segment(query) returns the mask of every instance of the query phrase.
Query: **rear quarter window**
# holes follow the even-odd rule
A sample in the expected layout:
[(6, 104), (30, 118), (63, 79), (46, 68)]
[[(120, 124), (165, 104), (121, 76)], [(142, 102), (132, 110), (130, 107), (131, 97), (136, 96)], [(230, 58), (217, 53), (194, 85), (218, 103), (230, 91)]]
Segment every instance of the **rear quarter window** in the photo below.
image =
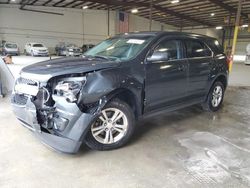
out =
[(187, 40), (185, 41), (186, 49), (186, 53), (188, 58), (205, 57), (211, 56), (212, 54), (211, 50), (202, 42), (198, 40)]
[(214, 39), (216, 40), (207, 40), (205, 41), (207, 45), (211, 48), (215, 55), (222, 54), (224, 53), (224, 49), (223, 48), (221, 44), (220, 46), (220, 42), (219, 44), (218, 40)]

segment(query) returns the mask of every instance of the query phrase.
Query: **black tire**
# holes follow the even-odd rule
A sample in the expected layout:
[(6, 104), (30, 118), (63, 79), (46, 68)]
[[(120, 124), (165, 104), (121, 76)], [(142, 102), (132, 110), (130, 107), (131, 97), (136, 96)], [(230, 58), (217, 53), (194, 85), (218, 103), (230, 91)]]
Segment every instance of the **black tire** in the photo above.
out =
[[(133, 112), (129, 105), (121, 100), (116, 99), (111, 101), (103, 108), (103, 110), (113, 108), (120, 110), (122, 112), (123, 112), (127, 119), (127, 127), (126, 132), (121, 138), (121, 139), (116, 142), (107, 144), (102, 143), (98, 141), (97, 140), (93, 135), (91, 129), (92, 125), (97, 122), (100, 115), (99, 115), (90, 127), (88, 132), (85, 138), (85, 142), (88, 147), (94, 150), (98, 150), (102, 151), (107, 150), (111, 150), (119, 148), (125, 145), (129, 140), (133, 134), (135, 129), (135, 117)], [(107, 134), (105, 131), (104, 134)]]
[[(218, 111), (222, 106), (223, 101), (224, 97), (225, 88), (223, 84), (219, 81), (216, 81), (212, 86), (210, 89), (209, 93), (207, 97), (207, 99), (202, 105), (203, 109), (207, 111), (214, 112)], [(215, 90), (215, 88), (219, 88), (217, 87), (221, 88), (222, 92), (222, 94), (220, 102), (219, 101), (217, 105), (214, 105), (213, 100), (213, 94)]]

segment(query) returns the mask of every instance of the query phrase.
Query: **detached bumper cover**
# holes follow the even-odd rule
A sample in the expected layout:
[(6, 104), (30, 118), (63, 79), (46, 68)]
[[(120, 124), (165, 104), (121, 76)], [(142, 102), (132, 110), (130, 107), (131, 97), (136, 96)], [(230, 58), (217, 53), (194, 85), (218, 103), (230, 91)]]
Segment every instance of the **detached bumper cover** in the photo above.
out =
[(79, 149), (82, 143), (83, 139), (86, 134), (88, 130), (88, 128), (94, 117), (94, 115), (90, 114), (81, 113), (79, 117), (74, 121), (69, 123), (67, 130), (60, 134), (54, 134), (43, 131), (46, 130), (40, 126), (37, 121), (37, 114), (35, 105), (32, 103), (30, 99), (28, 99), (26, 105), (22, 105), (16, 104), (12, 101), (12, 107), (15, 114), (20, 123), (27, 128), (33, 131), (36, 137), (40, 139), (44, 144), (58, 151), (65, 153), (76, 153)]

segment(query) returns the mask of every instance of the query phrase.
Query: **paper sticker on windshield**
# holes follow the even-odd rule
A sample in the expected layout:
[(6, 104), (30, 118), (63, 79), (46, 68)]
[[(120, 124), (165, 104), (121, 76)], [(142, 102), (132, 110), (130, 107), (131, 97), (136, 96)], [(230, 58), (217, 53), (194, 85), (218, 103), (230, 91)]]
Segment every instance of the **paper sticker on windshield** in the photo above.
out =
[(126, 42), (132, 44), (142, 44), (146, 41), (145, 40), (135, 39), (130, 39)]

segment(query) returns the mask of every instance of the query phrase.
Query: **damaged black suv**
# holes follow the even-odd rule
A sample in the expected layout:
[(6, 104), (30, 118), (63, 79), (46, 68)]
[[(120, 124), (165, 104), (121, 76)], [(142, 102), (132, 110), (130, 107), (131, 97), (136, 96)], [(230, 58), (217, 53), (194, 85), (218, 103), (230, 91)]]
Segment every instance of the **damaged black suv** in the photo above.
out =
[(86, 143), (90, 148), (98, 150), (106, 150), (118, 148), (126, 144), (131, 137), (135, 129), (135, 121), (143, 117), (161, 112), (165, 112), (200, 103), (206, 110), (216, 111), (221, 107), (228, 78), (228, 67), (227, 60), (220, 45), (216, 39), (200, 35), (175, 32), (138, 32), (122, 34), (106, 40), (90, 50), (83, 57), (73, 58), (62, 58), (35, 64), (23, 68), (16, 82), (11, 99), (14, 112), (21, 124), (33, 131), (36, 136), (44, 143), (57, 150), (69, 153), (74, 153), (78, 151), (82, 143)]

